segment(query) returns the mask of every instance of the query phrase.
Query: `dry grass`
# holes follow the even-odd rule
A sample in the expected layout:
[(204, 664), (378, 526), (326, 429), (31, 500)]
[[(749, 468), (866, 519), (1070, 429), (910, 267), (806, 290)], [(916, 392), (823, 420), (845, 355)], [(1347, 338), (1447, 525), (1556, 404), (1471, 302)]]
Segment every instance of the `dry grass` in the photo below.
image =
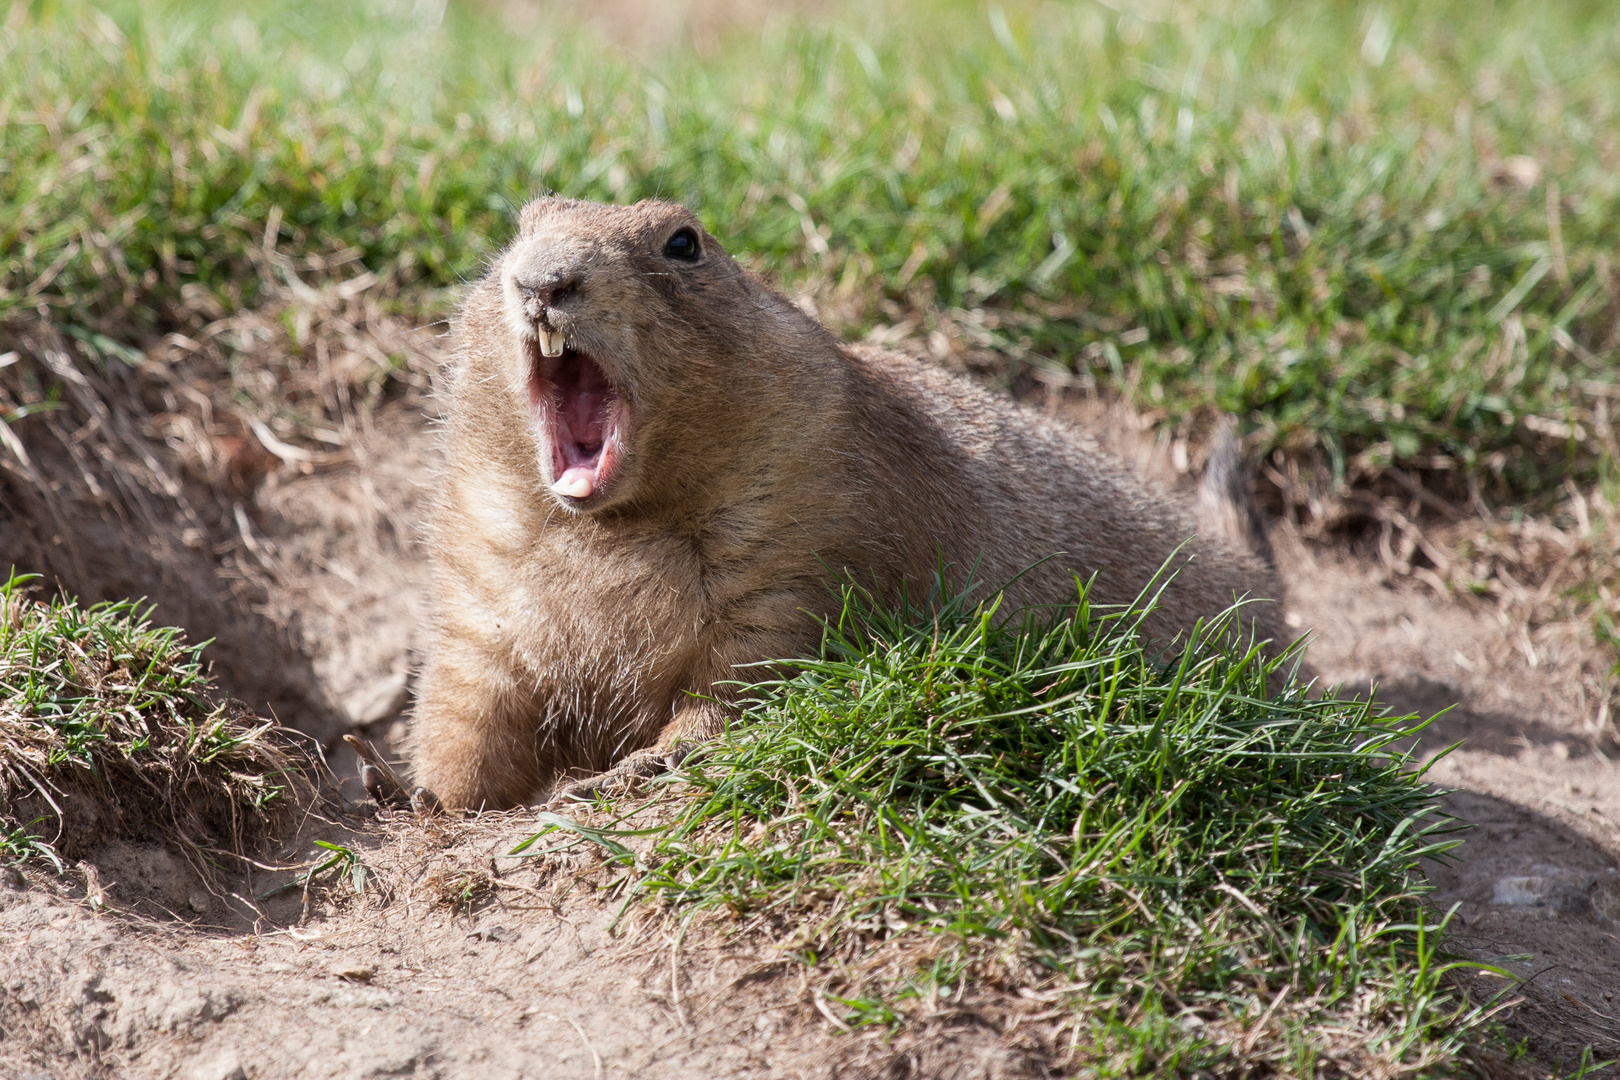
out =
[(229, 314), (193, 289), (189, 330), (170, 332), (138, 352), (100, 336), (33, 319), (0, 325), (0, 337), (15, 347), (0, 375), (0, 450), (0, 574), (9, 563), (44, 575), (56, 588), (90, 601), (144, 595), (157, 605), (159, 619), (216, 641), (209, 655), (230, 694), (306, 730), (326, 730), (336, 707), (309, 678), (298, 622), (271, 602), (296, 577), (266, 534), (274, 527), (277, 489), (288, 479), (353, 463), (351, 447), (369, 434), (377, 408), (393, 403), (420, 409), (428, 391), (438, 328), (393, 286), (342, 261), (317, 267), (256, 248), (267, 305)]
[[(1323, 541), (1351, 537), (1368, 548), (1390, 578), (1419, 581), (1442, 599), (1491, 610), (1529, 667), (1579, 658), (1579, 686), (1590, 739), (1611, 745), (1620, 740), (1620, 721), (1613, 708), (1620, 683), (1620, 494), (1609, 477), (1586, 487), (1567, 477), (1557, 493), (1532, 505), (1491, 506), (1475, 484), (1466, 498), (1454, 503), (1434, 490), (1422, 473), (1387, 466), (1375, 477), (1330, 487), (1324, 469), (1302, 483), (1299, 462), (1269, 461), (1264, 474), (1285, 497), (1303, 536)], [(1615, 460), (1613, 433), (1609, 432), (1605, 460)]]
[[(0, 426), (0, 480), (25, 519), (55, 528), (71, 562), (81, 562), (73, 537), (84, 503), (144, 531), (179, 531), (188, 547), (218, 549), (236, 539), (251, 563), (265, 563), (241, 514), (263, 482), (283, 469), (304, 472), (345, 461), (344, 450), (383, 400), (407, 398), (420, 402), (431, 382), (412, 340), (435, 332), (416, 329), (422, 313), (391, 299), (393, 291), (369, 273), (341, 277), (342, 258), (322, 260), (317, 268), (266, 249), (254, 252), (265, 272), (266, 305), (229, 315), (202, 291), (191, 293), (193, 333), (168, 333), (142, 353), (96, 334), (32, 320), (0, 326), (0, 336), (19, 345), (0, 372), (0, 408), (10, 419)], [(314, 270), (326, 278), (319, 288), (306, 283), (300, 275)], [(252, 577), (251, 565), (240, 565), (237, 576)]]

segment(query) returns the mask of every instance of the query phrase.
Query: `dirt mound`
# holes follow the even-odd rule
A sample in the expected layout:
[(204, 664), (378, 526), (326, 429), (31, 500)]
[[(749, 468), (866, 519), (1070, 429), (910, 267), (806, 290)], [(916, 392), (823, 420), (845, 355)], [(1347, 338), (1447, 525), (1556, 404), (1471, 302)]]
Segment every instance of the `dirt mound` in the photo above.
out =
[[(287, 260), (267, 251), (266, 291), (281, 298), (263, 310), (206, 320), (218, 310), (190, 313), (202, 326), (194, 338), (172, 333), (142, 355), (96, 335), (67, 336), (48, 323), (0, 324), (0, 350), (13, 359), (0, 369), (0, 405), (14, 420), (0, 426), (0, 570), (11, 564), (86, 602), (141, 597), (155, 603), (159, 620), (184, 627), (194, 640), (213, 640), (208, 656), (220, 681), (236, 698), (331, 747), (350, 726), (390, 718), (404, 706), (410, 617), (399, 608), (421, 592), (421, 560), (413, 549), (415, 509), (433, 457), (422, 414), (439, 357), (438, 335), (389, 312), (400, 303), (371, 275), (314, 289), (300, 281)], [(363, 629), (363, 647), (345, 627), (391, 629), (379, 637)], [(399, 414), (408, 431), (389, 428)]]

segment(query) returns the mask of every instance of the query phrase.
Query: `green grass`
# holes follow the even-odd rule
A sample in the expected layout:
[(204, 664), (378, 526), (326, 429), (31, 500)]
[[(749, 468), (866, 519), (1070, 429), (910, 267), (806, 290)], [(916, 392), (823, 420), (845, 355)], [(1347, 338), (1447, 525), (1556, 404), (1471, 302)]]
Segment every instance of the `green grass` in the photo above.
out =
[[(117, 723), (130, 712), (151, 717), (153, 723), (191, 727), (190, 718), (207, 705), (202, 698), (209, 688), (201, 655), (203, 646), (186, 644), (178, 628), (152, 628), (141, 605), (127, 600), (81, 608), (78, 604), (26, 605), (20, 589), (29, 580), (14, 573), (0, 588), (0, 601), (18, 608), (10, 626), (0, 626), (0, 700), (7, 713), (31, 720), (52, 734), (44, 766), (78, 765), (89, 769), (106, 742), (122, 733)], [(232, 745), (229, 737), (205, 724), (198, 732), (195, 753), (205, 761)], [(121, 749), (128, 756), (150, 747), (151, 735), (141, 734)]]
[[(1247, 1053), (1288, 1075), (1314, 1076), (1329, 1058), (1432, 1076), (1460, 1068), (1486, 1021), (1486, 1010), (1459, 995), (1436, 948), (1441, 919), (1423, 907), (1419, 859), (1444, 855), (1456, 824), (1435, 811), (1435, 794), (1396, 742), (1421, 726), (1415, 717), (1383, 718), (1367, 703), (1309, 694), (1293, 675), (1293, 655), (1273, 659), (1229, 639), (1224, 621), (1203, 629), (1180, 652), (1158, 657), (1135, 635), (1136, 614), (1089, 605), (1049, 621), (1000, 626), (991, 608), (940, 599), (888, 615), (851, 589), (840, 620), (827, 628), (820, 656), (788, 678), (751, 687), (733, 733), (672, 789), (673, 820), (638, 829), (634, 820), (585, 825), (558, 814), (531, 842), (579, 834), (628, 872), (634, 896), (670, 907), (683, 920), (706, 915), (737, 931), (764, 931), (818, 971), (841, 1024), (896, 1024), (976, 986), (1033, 987), (1072, 1008), (1084, 1063), (1113, 1075), (1235, 1069)], [(1291, 999), (1270, 1028), (1259, 1017), (1286, 986)], [(1250, 1051), (1233, 1050), (1251, 1027)]]
[(30, 577), (12, 572), (0, 586), (0, 857), (14, 862), (41, 857), (61, 868), (58, 851), (69, 856), (119, 837), (236, 847), (284, 805), (289, 787), (299, 783), (290, 755), (266, 735), (272, 726), (214, 691), (201, 655), (206, 643), (190, 644), (176, 628), (152, 626), (150, 608), (129, 600), (84, 606), (63, 598), (41, 603), (25, 595)]
[[(196, 287), (230, 307), (255, 304), (273, 270), (261, 251), (268, 233), (283, 255), (337, 258), (339, 277), (369, 266), (404, 303), (443, 309), (431, 292), (473, 276), (511, 231), (514, 207), (541, 189), (616, 201), (657, 194), (690, 202), (731, 248), (782, 279), (853, 304), (851, 333), (883, 316), (881, 302), (990, 309), (976, 335), (1020, 364), (1081, 369), (1173, 423), (1218, 407), (1242, 415), (1265, 443), (1355, 478), (1396, 463), (1441, 474), (1496, 474), (1529, 491), (1595, 465), (1601, 451), (1590, 382), (1611, 384), (1620, 342), (1611, 231), (1620, 206), (1620, 26), (1600, 1), (1351, 5), (1324, 0), (1164, 4), (1157, 20), (1095, 4), (894, 3), (734, 37), (707, 62), (679, 52), (636, 62), (555, 25), (515, 32), (474, 6), (453, 5), (441, 23), (405, 12), (305, 3), (105, 4), (41, 1), (13, 6), (0, 41), (0, 318), (46, 316), (133, 346), (207, 321)], [(1527, 190), (1501, 176), (1503, 161), (1533, 156), (1542, 172)]]

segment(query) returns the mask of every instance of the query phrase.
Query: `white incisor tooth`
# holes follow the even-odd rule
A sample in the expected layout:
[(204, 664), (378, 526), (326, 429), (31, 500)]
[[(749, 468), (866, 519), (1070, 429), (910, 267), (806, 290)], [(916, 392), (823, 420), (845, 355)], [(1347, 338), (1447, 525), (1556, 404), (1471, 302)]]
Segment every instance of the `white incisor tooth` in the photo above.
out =
[(543, 327), (537, 327), (542, 355), (551, 358), (561, 356), (564, 350), (565, 338), (563, 332), (550, 330)]

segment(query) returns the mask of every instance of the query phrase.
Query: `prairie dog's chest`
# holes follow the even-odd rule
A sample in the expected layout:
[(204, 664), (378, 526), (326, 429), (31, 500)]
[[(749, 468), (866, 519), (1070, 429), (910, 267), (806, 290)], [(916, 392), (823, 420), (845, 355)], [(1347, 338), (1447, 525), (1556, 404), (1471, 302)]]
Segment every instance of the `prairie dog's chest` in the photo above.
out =
[(775, 655), (798, 646), (806, 609), (824, 598), (826, 569), (820, 552), (834, 553), (838, 545), (804, 523), (829, 520), (826, 513), (785, 513), (782, 498), (766, 497), (642, 521), (575, 519), (539, 500), (521, 478), (472, 469), (451, 491), (452, 512), (467, 525), (457, 545), (441, 532), (440, 556), (474, 572), (497, 648), (541, 682), (598, 683), (624, 671), (675, 681), (733, 651), (740, 637)]
[(654, 537), (638, 537), (629, 542), (604, 544), (587, 537), (560, 535), (571, 530), (554, 530), (515, 562), (517, 587), (503, 606), (512, 627), (507, 639), (536, 665), (654, 664), (672, 661), (692, 649), (704, 626), (701, 567), (678, 546)]

